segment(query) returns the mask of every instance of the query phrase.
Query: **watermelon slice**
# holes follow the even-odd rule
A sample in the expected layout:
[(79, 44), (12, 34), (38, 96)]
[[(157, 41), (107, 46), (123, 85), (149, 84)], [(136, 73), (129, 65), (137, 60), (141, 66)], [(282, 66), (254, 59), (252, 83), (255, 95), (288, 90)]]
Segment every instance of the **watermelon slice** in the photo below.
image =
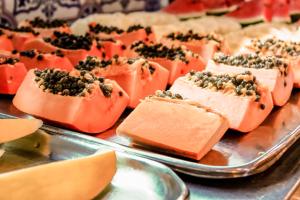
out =
[(194, 102), (191, 102), (181, 99), (180, 95), (176, 94), (170, 94), (170, 91), (158, 91), (155, 96), (150, 97), (141, 102), (138, 106), (121, 124), (117, 129), (117, 134), (130, 138), (135, 143), (147, 145), (155, 149), (181, 156), (197, 160), (199, 160), (217, 143), (224, 134), (228, 128), (228, 122), (224, 117), (209, 110)]
[(20, 63), (18, 59), (14, 58), (5, 57), (1, 57), (0, 60), (0, 94), (15, 94), (17, 91), (25, 76), (27, 72), (26, 68), (23, 63)]
[(291, 14), (292, 22), (294, 22), (300, 19), (300, 1), (298, 0), (290, 0), (289, 3), (289, 13)]
[(264, 4), (263, 0), (251, 0), (249, 1), (245, 1), (238, 5), (237, 9), (225, 15), (225, 16), (233, 18), (240, 22), (240, 23), (245, 25), (250, 24), (258, 23), (264, 21), (265, 18), (264, 13)]
[(24, 44), (24, 50), (30, 50), (35, 49), (41, 52), (48, 53), (54, 52), (59, 50), (70, 60), (73, 65), (76, 65), (80, 60), (84, 60), (88, 55), (102, 57), (103, 50), (102, 46), (98, 45), (96, 41), (89, 36), (79, 36), (71, 34), (66, 33), (54, 32), (54, 38), (48, 38), (40, 39), (42, 38), (33, 39), (29, 41)]
[[(278, 22), (290, 22), (289, 7), (289, 0), (264, 0), (267, 1), (273, 1), (271, 2), (272, 8), (272, 16), (271, 20), (266, 17), (269, 20), (267, 21)], [(267, 9), (268, 7), (264, 8)]]
[(34, 31), (39, 33), (39, 37), (43, 38), (46, 37), (51, 37), (54, 32), (57, 31), (62, 32), (71, 33), (70, 29), (66, 22), (67, 21), (56, 19), (52, 21), (46, 20), (44, 20), (38, 17), (37, 17), (32, 20), (25, 20), (21, 22), (20, 22), (19, 26), (31, 27)]
[(216, 54), (213, 59), (209, 61), (206, 70), (211, 72), (215, 74), (234, 74), (241, 73), (248, 70), (254, 75), (259, 82), (267, 87), (272, 94), (273, 101), (274, 105), (283, 106), (290, 98), (293, 87), (293, 82), (294, 82), (292, 69), (288, 62), (283, 59), (278, 58), (274, 56), (259, 56), (255, 54), (242, 54), (233, 56), (229, 56), (222, 54)]
[(177, 15), (182, 18), (197, 17), (204, 15), (206, 10), (204, 5), (202, 1), (200, 0), (174, 0), (173, 2), (163, 9), (161, 10), (168, 13)]
[(154, 62), (148, 61), (142, 58), (130, 59), (114, 56), (114, 58), (107, 60), (100, 61), (97, 57), (89, 57), (84, 61), (80, 62), (79, 65), (75, 66), (76, 69), (81, 70), (90, 71), (97, 76), (104, 77), (109, 79), (114, 80), (123, 88), (130, 98), (129, 107), (134, 108), (140, 103), (140, 100), (147, 96), (153, 94), (157, 90), (163, 90), (166, 88), (169, 75), (169, 71)]
[(129, 98), (123, 89), (114, 81), (96, 77), (90, 73), (77, 71), (67, 72), (56, 69), (38, 70), (31, 69), (27, 74), (17, 93), (13, 100), (13, 104), (20, 110), (24, 112), (50, 121), (69, 128), (83, 132), (92, 133), (98, 133), (104, 131), (113, 126), (128, 104)]
[(188, 50), (184, 47), (173, 47), (169, 48), (161, 43), (156, 43), (148, 45), (141, 41), (132, 44), (129, 51), (125, 53), (127, 56), (132, 58), (139, 57), (143, 57), (150, 61), (156, 62), (166, 69), (170, 71), (168, 83), (172, 85), (175, 79), (185, 74), (191, 70), (196, 70), (200, 71), (204, 69), (205, 65), (203, 59), (198, 54), (194, 54), (193, 52)]
[(49, 53), (41, 53), (36, 50), (29, 50), (25, 51), (21, 51), (19, 54), (20, 63), (21, 61), (26, 67), (29, 70), (33, 68), (41, 69), (52, 68), (56, 68), (63, 69), (69, 71), (70, 71), (74, 68), (72, 64), (67, 57), (65, 57), (61, 51), (57, 50), (53, 52)]
[(266, 118), (270, 113), (273, 107), (272, 97), (270, 91), (256, 81), (254, 76), (249, 71), (233, 75), (224, 74), (220, 75), (215, 75), (210, 72), (196, 72), (192, 71), (185, 76), (178, 78), (174, 83), (170, 90), (174, 93), (180, 94), (184, 98), (189, 99), (218, 112), (228, 119), (230, 128), (243, 132), (250, 132), (259, 126)]

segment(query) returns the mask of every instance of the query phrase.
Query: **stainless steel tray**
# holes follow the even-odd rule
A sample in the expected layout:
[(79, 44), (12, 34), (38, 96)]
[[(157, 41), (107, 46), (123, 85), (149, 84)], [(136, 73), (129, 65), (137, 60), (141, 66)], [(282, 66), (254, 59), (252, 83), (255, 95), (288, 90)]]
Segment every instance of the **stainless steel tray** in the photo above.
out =
[[(171, 200), (176, 199), (186, 199), (188, 196), (188, 191), (182, 180), (169, 168), (157, 162), (131, 155), (125, 154), (121, 152), (117, 152), (117, 171), (110, 185), (94, 199), (123, 199), (138, 200), (142, 199), (146, 200), (159, 199), (167, 199)], [(61, 134), (59, 135), (51, 131), (39, 131), (31, 135), (2, 145), (5, 152), (0, 159), (0, 173), (6, 172), (39, 164), (79, 157), (91, 154), (100, 149), (111, 149), (110, 147), (84, 139), (78, 140)]]
[[(228, 178), (243, 177), (255, 174), (264, 171), (280, 158), (283, 154), (300, 136), (300, 92), (295, 90), (290, 100), (283, 108), (275, 108), (271, 114), (260, 127), (250, 133), (244, 134), (232, 131), (228, 131), (225, 135), (202, 160), (198, 162), (179, 157), (177, 157), (156, 151), (152, 148), (132, 145), (125, 139), (116, 135), (115, 130), (116, 126), (109, 130), (93, 137), (51, 126), (43, 127), (46, 129), (50, 129), (55, 132), (64, 134), (81, 139), (88, 139), (100, 144), (104, 144), (124, 152), (142, 157), (149, 158), (167, 164), (177, 171), (194, 176), (210, 178)], [(29, 116), (18, 111), (11, 103), (11, 98), (3, 96), (0, 102), (0, 112), (4, 116), (27, 117)], [(126, 117), (127, 111), (123, 117)]]

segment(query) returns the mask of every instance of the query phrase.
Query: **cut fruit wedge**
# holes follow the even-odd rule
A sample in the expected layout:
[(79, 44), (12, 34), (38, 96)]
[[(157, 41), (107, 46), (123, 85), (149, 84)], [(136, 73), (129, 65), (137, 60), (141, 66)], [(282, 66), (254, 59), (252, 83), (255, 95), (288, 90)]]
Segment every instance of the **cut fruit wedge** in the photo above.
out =
[(33, 199), (54, 200), (62, 198), (66, 200), (77, 199), (91, 199), (100, 193), (111, 181), (116, 171), (116, 156), (114, 151), (103, 151), (90, 156), (71, 160), (60, 161), (28, 168), (6, 173), (0, 175), (0, 186), (1, 199), (12, 199), (10, 200), (19, 199)]
[(25, 136), (33, 133), (39, 129), (42, 125), (44, 123), (40, 120), (36, 119), (0, 119), (0, 143), (2, 143), (14, 140)]

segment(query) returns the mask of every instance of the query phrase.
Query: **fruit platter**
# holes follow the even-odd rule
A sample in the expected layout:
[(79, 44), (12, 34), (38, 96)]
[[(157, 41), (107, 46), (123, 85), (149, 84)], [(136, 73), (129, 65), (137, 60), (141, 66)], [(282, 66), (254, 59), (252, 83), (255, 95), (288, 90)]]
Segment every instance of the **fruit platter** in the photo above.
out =
[[(16, 17), (14, 26), (5, 24), (0, 26), (0, 127), (1, 137), (0, 162), (4, 163), (0, 170), (0, 183), (19, 182), (9, 187), (4, 187), (2, 193), (12, 195), (5, 198), (17, 199), (22, 196), (42, 197), (49, 196), (49, 200), (64, 194), (68, 200), (76, 197), (106, 199), (121, 199), (123, 194), (128, 199), (140, 199), (147, 193), (150, 199), (186, 199), (189, 192), (184, 183), (176, 174), (202, 179), (229, 179), (250, 178), (257, 174), (263, 173), (284, 158), (300, 137), (300, 4), (295, 0), (257, 0), (191, 1), (175, 0), (168, 3), (160, 3), (161, 9), (155, 12), (95, 13), (70, 21), (36, 16), (23, 19)], [(137, 184), (125, 183), (129, 177), (136, 182), (145, 182), (144, 189)], [(32, 187), (46, 187), (50, 190), (43, 189), (32, 195)], [(19, 193), (10, 193), (25, 184), (26, 185)], [(78, 173), (83, 168), (89, 169), (79, 177)], [(68, 177), (63, 181), (64, 171), (69, 171)], [(87, 190), (77, 184), (91, 185)], [(61, 187), (56, 186), (54, 182), (61, 182)], [(46, 174), (58, 174), (48, 178)], [(52, 197), (50, 191), (55, 191)]]

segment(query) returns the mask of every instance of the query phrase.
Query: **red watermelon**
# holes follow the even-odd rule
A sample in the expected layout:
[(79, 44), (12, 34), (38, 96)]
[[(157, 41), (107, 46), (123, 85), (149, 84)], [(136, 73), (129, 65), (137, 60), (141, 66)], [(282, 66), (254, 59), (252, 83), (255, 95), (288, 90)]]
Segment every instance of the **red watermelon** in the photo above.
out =
[(173, 2), (163, 9), (163, 11), (172, 14), (174, 14), (187, 17), (190, 16), (200, 16), (204, 14), (205, 13), (205, 9), (204, 5), (201, 0), (174, 0)]

